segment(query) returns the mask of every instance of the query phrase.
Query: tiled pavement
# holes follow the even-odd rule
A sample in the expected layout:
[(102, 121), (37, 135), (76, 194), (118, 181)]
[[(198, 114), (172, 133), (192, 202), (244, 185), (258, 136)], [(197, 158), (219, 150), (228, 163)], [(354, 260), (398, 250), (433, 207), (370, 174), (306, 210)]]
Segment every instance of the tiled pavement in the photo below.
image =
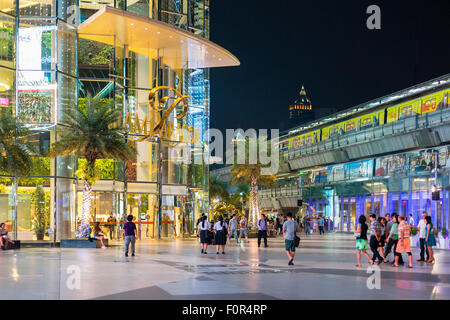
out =
[[(317, 235), (303, 236), (301, 246), (297, 251), (295, 266), (288, 266), (282, 239), (269, 239), (269, 248), (258, 249), (255, 241), (227, 246), (225, 255), (216, 255), (214, 248), (210, 248), (207, 255), (200, 254), (199, 243), (193, 240), (157, 241), (138, 241), (136, 257), (124, 257), (121, 245), (105, 249), (73, 249), (43, 248), (22, 249), (17, 251), (1, 251), (0, 299), (201, 299), (232, 299), (236, 300), (257, 299), (450, 299), (450, 252), (436, 250), (436, 265), (430, 266), (415, 262), (413, 270), (402, 267), (396, 269), (387, 264), (380, 265), (380, 289), (368, 289), (367, 282), (372, 273), (368, 273), (366, 268), (355, 269), (354, 241), (351, 235), (331, 233), (321, 237)], [(419, 253), (414, 249), (414, 262)]]

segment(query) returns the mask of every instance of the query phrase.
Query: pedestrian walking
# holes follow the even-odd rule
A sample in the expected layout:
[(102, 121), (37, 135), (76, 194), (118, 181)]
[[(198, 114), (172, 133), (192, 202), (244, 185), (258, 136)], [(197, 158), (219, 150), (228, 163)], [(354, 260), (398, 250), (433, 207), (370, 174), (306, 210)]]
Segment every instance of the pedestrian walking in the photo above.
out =
[(201, 248), (201, 253), (203, 254), (207, 254), (207, 249), (208, 245), (210, 242), (210, 233), (211, 225), (208, 220), (207, 222), (207, 217), (202, 215), (201, 220), (202, 220), (198, 225), (198, 233), (200, 238)]
[(426, 229), (426, 247), (429, 254), (429, 259), (425, 262), (432, 264), (434, 264), (435, 260), (434, 257), (433, 246), (436, 246), (436, 242), (435, 237), (433, 231), (433, 227), (432, 223), (431, 218), (430, 216), (426, 216), (426, 220), (427, 224)]
[(373, 254), (372, 260), (375, 264), (375, 260), (378, 260), (378, 264), (385, 260), (384, 259), (380, 254), (378, 250), (379, 245), (380, 247), (381, 241), (381, 231), (382, 227), (381, 226), (377, 220), (375, 214), (372, 214), (369, 216), (371, 221), (370, 226), (370, 240), (369, 244), (372, 252)]
[(380, 246), (379, 244), (378, 250), (380, 254), (384, 259), (383, 261), (386, 261), (386, 259), (384, 255), (384, 251), (386, 235), (386, 219), (383, 217), (378, 217), (378, 221), (381, 226), (381, 233)]
[(240, 240), (241, 240), (244, 235), (247, 242), (248, 238), (248, 230), (247, 232), (248, 226), (248, 221), (245, 215), (244, 214), (239, 223), (240, 225), (239, 241)]
[(125, 244), (125, 256), (128, 257), (129, 247), (131, 243), (131, 256), (135, 256), (135, 243), (137, 236), (137, 230), (136, 226), (134, 222), (132, 222), (133, 218), (133, 215), (128, 215), (127, 217), (127, 221), (124, 225), (123, 228)]
[(227, 225), (222, 216), (221, 217), (220, 215), (218, 223), (217, 221), (214, 226), (215, 234), (216, 254), (219, 254), (220, 245), (222, 248), (222, 254), (225, 254), (225, 247), (227, 239)]
[[(396, 255), (395, 254), (398, 242), (399, 235), (398, 234), (398, 228), (399, 222), (397, 213), (393, 213), (391, 218), (393, 222), (390, 231), (389, 235), (387, 239), (388, 243), (387, 251), (385, 252), (385, 256), (386, 258), (389, 253), (393, 247), (394, 256)], [(400, 254), (398, 262), (398, 264), (404, 264), (403, 259), (401, 254)], [(395, 263), (395, 256), (392, 264), (393, 266)], [(387, 258), (385, 261), (386, 262)]]
[(357, 264), (356, 267), (362, 267), (361, 260), (361, 253), (362, 253), (366, 256), (369, 261), (371, 265), (374, 263), (367, 252), (368, 244), (367, 235), (368, 227), (366, 223), (366, 218), (363, 214), (359, 218), (358, 224), (355, 231), (356, 243), (357, 260)]
[(305, 215), (304, 220), (305, 229), (305, 233), (307, 236), (310, 232), (310, 221), (311, 221), (309, 217)]
[(282, 230), (282, 225), (281, 225), (279, 216), (277, 216), (275, 222), (276, 220), (276, 227), (277, 235), (280, 235)]
[(425, 212), (422, 213), (422, 218), (419, 222), (417, 226), (417, 228), (419, 232), (419, 237), (420, 255), (420, 259), (416, 260), (419, 262), (424, 262), (425, 260), (425, 251), (426, 253), (426, 260), (428, 261), (430, 256), (426, 246), (427, 225), (427, 219), (426, 221), (427, 213)]
[(288, 212), (286, 216), (286, 220), (283, 225), (282, 230), (284, 235), (285, 241), (285, 247), (286, 253), (289, 259), (288, 265), (294, 265), (293, 260), (294, 262), (295, 252), (295, 242), (296, 232), (300, 231), (299, 224), (295, 221), (293, 219), (292, 213)]
[(261, 243), (261, 238), (265, 239), (264, 240), (264, 245), (267, 249), (268, 246), (267, 241), (267, 223), (265, 214), (261, 214), (261, 218), (259, 219), (257, 223), (258, 229), (258, 248), (260, 247)]
[[(399, 240), (398, 228), (400, 223), (399, 216), (395, 213), (393, 214), (392, 215), (392, 219), (394, 222), (391, 228), (391, 232), (388, 237), (393, 239), (393, 243), (394, 251), (393, 249), (394, 255), (394, 260), (392, 264), (393, 267), (395, 264), (395, 253), (397, 252), (398, 238)], [(398, 256), (398, 264), (404, 265), (402, 254), (400, 253), (401, 254), (396, 256)]]
[(406, 217), (403, 215), (398, 216), (400, 222), (398, 228), (398, 233), (399, 237), (397, 245), (395, 252), (395, 258), (394, 267), (399, 267), (398, 262), (402, 252), (405, 251), (408, 255), (409, 261), (408, 268), (413, 268), (412, 261), (412, 256), (410, 244), (410, 234), (411, 228), (407, 221), (406, 222)]
[(238, 224), (237, 219), (237, 215), (233, 213), (232, 217), (229, 222), (228, 227), (228, 234), (230, 238), (230, 244), (231, 242), (231, 237), (234, 236), (236, 244), (240, 243), (239, 242), (238, 240), (237, 227)]
[(319, 216), (318, 223), (319, 235), (325, 234), (324, 229), (324, 220), (322, 216)]

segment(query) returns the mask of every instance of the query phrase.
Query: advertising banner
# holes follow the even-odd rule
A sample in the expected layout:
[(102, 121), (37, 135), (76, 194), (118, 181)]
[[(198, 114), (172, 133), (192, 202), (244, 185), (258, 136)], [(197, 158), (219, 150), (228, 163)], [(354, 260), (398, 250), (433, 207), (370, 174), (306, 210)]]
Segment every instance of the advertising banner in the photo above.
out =
[(401, 104), (397, 106), (398, 110), (398, 119), (402, 119), (419, 114), (421, 113), (420, 100), (421, 99), (417, 99), (412, 101), (411, 101)]
[(398, 120), (398, 110), (397, 106), (395, 106), (387, 108), (387, 123), (389, 123), (394, 122)]
[(328, 169), (328, 181), (331, 182), (341, 181), (345, 179), (345, 169), (344, 164), (338, 164), (340, 165), (329, 166)]
[(407, 167), (406, 158), (405, 154), (399, 154), (397, 155), (391, 155), (379, 158), (376, 159), (375, 164), (375, 176), (380, 176), (391, 175), (402, 174), (407, 172)]
[(355, 119), (351, 119), (345, 122), (344, 123), (344, 129), (345, 133), (355, 132), (357, 128), (357, 124), (358, 120), (356, 117)]
[(438, 147), (440, 148), (428, 149), (400, 154), (381, 157), (375, 160), (375, 176), (391, 176), (413, 174), (420, 174), (430, 172), (434, 169), (435, 155), (436, 151), (438, 154), (438, 162), (437, 167), (438, 169), (450, 166), (450, 161), (448, 161), (448, 147)]
[(323, 129), (322, 130), (322, 141), (328, 140), (330, 138), (336, 135), (339, 135), (343, 129), (343, 127), (344, 123), (342, 122), (328, 127)]
[(289, 145), (289, 150), (293, 148), (298, 148), (311, 145), (320, 141), (320, 130), (316, 130), (316, 131), (306, 133), (289, 139), (288, 147)]
[(346, 180), (352, 179), (373, 177), (372, 176), (373, 168), (373, 160), (372, 159), (368, 160), (367, 160), (349, 163), (345, 164), (345, 172)]
[(443, 109), (444, 107), (444, 92), (439, 92), (422, 98), (422, 113), (426, 113), (435, 111), (439, 109)]

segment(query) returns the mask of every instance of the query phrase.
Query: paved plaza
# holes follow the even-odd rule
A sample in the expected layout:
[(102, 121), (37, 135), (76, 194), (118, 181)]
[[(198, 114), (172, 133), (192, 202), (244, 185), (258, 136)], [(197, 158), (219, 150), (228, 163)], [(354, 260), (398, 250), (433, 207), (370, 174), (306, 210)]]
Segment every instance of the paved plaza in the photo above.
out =
[[(104, 250), (94, 249), (24, 248), (20, 250), (1, 251), (0, 298), (4, 300), (11, 299), (192, 299), (196, 300), (219, 299), (379, 299), (450, 299), (450, 251), (435, 250), (436, 264), (431, 266), (414, 262), (414, 270), (403, 267), (397, 269), (388, 264), (380, 264), (380, 289), (368, 289), (367, 280), (372, 274), (367, 273), (366, 263), (362, 269), (355, 269), (356, 260), (353, 235), (330, 233), (321, 237), (317, 235), (302, 236), (301, 248), (297, 250), (295, 266), (288, 266), (282, 238), (269, 238), (269, 248), (258, 249), (255, 238), (244, 244), (227, 246), (225, 255), (216, 255), (215, 248), (210, 248), (207, 255), (202, 254), (197, 240), (153, 241), (138, 241), (136, 257), (124, 257), (122, 246), (118, 245)], [(418, 258), (418, 250), (414, 248), (414, 261)]]

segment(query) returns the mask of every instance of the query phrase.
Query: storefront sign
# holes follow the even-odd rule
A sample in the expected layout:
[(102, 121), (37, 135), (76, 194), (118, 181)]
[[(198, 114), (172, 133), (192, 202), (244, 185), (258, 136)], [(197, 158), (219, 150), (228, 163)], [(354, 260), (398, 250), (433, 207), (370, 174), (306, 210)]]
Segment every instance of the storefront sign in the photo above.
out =
[[(144, 135), (137, 140), (140, 141), (150, 140), (157, 137), (175, 141), (180, 141), (195, 145), (200, 145), (200, 137), (199, 130), (192, 126), (188, 126), (182, 123), (181, 119), (187, 115), (188, 107), (187, 96), (183, 95), (175, 89), (165, 86), (160, 86), (151, 90), (149, 96), (149, 120), (146, 116), (141, 120), (137, 114), (133, 114), (127, 113), (125, 119), (125, 125), (128, 127), (129, 133), (136, 135)], [(173, 117), (174, 122), (167, 119), (179, 103), (183, 103), (183, 112)], [(175, 93), (176, 97), (164, 96), (157, 101), (157, 93), (162, 90), (167, 90)]]
[(0, 98), (0, 106), (9, 106), (9, 98), (1, 97)]

